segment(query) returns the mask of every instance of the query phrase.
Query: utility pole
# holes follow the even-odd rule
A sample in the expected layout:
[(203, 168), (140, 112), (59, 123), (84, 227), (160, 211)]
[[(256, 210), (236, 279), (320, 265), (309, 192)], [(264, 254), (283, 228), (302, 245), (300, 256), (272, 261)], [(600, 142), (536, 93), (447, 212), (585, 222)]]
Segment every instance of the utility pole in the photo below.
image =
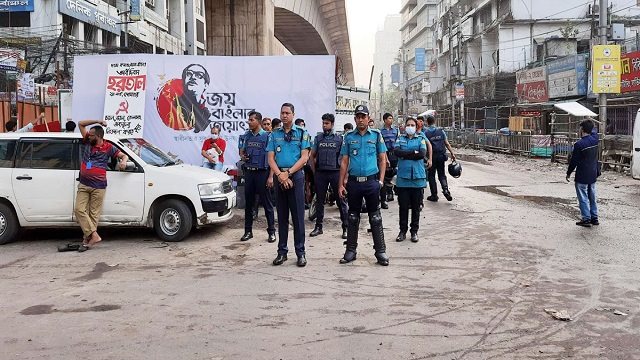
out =
[(408, 116), (408, 93), (407, 86), (408, 76), (407, 63), (405, 57), (405, 45), (403, 42), (402, 46), (401, 51), (400, 57), (401, 55), (402, 79), (402, 113), (405, 120)]
[[(457, 38), (458, 39), (457, 44), (458, 42), (457, 51), (457, 73), (460, 83), (464, 84), (462, 81), (463, 77), (461, 71), (462, 38), (461, 25), (462, 11), (462, 7), (458, 7), (459, 14), (458, 15)], [(465, 104), (464, 96), (460, 101), (460, 116), (461, 128), (464, 129), (465, 127), (465, 112), (464, 108)]]
[[(607, 38), (608, 22), (608, 0), (599, 0), (599, 36), (601, 45), (606, 45), (608, 40)], [(599, 120), (602, 125), (606, 124), (607, 114), (607, 93), (599, 93)]]
[[(454, 66), (454, 62), (453, 43), (452, 39), (453, 39), (452, 33), (453, 13), (453, 9), (449, 9), (449, 41), (450, 63), (450, 72), (453, 72)], [(456, 100), (455, 95), (456, 74), (451, 74), (450, 79), (452, 106), (451, 112), (452, 116), (452, 121), (451, 125), (454, 126), (456, 118), (455, 111)]]
[(382, 114), (384, 113), (383, 105), (384, 91), (384, 81), (383, 83), (384, 77), (384, 72), (382, 71), (380, 75), (380, 97), (379, 106), (380, 118), (382, 118)]

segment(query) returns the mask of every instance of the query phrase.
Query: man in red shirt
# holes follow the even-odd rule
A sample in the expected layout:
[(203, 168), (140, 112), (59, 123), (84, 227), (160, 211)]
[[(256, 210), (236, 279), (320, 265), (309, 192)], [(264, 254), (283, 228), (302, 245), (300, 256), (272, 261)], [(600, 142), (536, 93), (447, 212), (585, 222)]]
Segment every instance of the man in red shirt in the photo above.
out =
[(201, 153), (204, 159), (203, 167), (220, 171), (222, 171), (224, 162), (224, 152), (226, 148), (226, 141), (219, 136), (220, 130), (218, 127), (211, 127), (211, 137), (204, 141)]
[(107, 126), (106, 122), (99, 120), (84, 120), (79, 122), (79, 129), (83, 137), (83, 141), (81, 145), (81, 166), (75, 208), (75, 213), (84, 235), (83, 245), (79, 250), (84, 251), (102, 240), (97, 232), (97, 228), (107, 186), (107, 169), (109, 161), (114, 157), (120, 160), (118, 166), (120, 170), (124, 170), (129, 157), (120, 151), (109, 142), (104, 141), (104, 129), (99, 125), (91, 127), (87, 132), (86, 126), (97, 124)]

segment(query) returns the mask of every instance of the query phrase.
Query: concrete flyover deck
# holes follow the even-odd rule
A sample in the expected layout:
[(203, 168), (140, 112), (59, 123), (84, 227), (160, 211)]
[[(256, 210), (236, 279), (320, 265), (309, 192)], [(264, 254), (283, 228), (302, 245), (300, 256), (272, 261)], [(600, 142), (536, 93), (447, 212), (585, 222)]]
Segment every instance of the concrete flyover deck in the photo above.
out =
[(354, 79), (345, 5), (344, 0), (205, 0), (207, 28), (207, 54), (212, 55), (283, 55), (287, 54), (300, 55), (337, 55), (337, 80), (340, 84), (353, 85)]

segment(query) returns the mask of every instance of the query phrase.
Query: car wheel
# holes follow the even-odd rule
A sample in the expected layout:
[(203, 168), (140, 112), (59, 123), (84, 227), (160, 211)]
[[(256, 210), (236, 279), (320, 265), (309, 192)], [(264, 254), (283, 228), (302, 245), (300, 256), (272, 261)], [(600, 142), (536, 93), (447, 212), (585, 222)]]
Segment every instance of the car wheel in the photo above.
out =
[(0, 204), (0, 245), (6, 244), (14, 241), (17, 234), (19, 230), (19, 224), (17, 220), (16, 216), (13, 211), (10, 207), (4, 204)]
[(173, 242), (181, 241), (191, 232), (193, 225), (193, 216), (188, 206), (183, 201), (175, 199), (169, 199), (159, 204), (154, 211), (154, 228), (158, 236), (163, 240)]

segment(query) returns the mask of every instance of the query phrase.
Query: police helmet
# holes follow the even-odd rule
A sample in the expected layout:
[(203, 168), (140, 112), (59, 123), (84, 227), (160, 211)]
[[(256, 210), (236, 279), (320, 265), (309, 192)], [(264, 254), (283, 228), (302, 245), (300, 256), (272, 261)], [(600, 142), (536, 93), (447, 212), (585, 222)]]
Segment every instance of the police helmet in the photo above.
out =
[(451, 176), (455, 178), (459, 178), (460, 177), (462, 172), (462, 168), (460, 164), (456, 161), (454, 161), (448, 165), (448, 171)]

